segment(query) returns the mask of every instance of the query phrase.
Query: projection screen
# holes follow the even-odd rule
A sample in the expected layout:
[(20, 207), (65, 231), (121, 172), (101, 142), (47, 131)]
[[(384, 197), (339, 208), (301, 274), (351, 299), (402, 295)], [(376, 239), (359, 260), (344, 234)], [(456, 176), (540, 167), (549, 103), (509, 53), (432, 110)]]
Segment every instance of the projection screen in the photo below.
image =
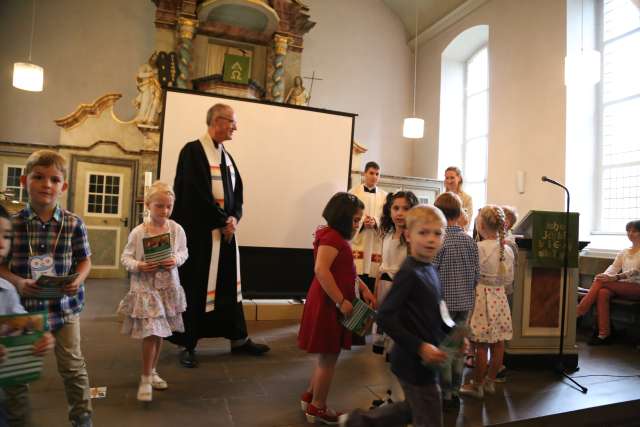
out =
[(244, 184), (244, 206), (236, 237), (240, 247), (243, 292), (246, 297), (283, 297), (304, 295), (313, 275), (312, 243), (314, 230), (324, 222), (321, 217), (322, 209), (333, 193), (347, 190), (351, 166), (351, 151), (355, 114), (247, 100), (173, 89), (169, 89), (166, 94), (162, 125), (159, 164), (159, 178), (173, 184), (179, 152), (186, 143), (199, 138), (206, 132), (206, 111), (215, 103), (229, 104), (236, 113), (238, 128), (232, 140), (225, 142), (225, 148), (234, 157)]

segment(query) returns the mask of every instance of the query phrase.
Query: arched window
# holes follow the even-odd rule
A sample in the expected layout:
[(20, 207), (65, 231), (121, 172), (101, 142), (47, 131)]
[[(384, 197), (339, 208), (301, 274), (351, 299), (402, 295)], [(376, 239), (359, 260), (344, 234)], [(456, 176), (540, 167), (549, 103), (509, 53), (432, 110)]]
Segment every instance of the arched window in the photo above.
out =
[(464, 191), (471, 195), (475, 207), (482, 207), (486, 202), (487, 157), (489, 139), (489, 27), (484, 24), (467, 29), (457, 36), (442, 53), (440, 104), (440, 117), (438, 155), (438, 176), (442, 177), (447, 166), (457, 166), (461, 168), (464, 176)]

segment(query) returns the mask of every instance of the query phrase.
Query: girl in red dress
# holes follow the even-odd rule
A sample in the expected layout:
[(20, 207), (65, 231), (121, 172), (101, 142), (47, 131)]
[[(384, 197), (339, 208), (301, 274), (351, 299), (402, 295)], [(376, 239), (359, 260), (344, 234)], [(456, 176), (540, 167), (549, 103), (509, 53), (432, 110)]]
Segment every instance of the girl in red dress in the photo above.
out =
[[(308, 292), (298, 337), (298, 346), (310, 353), (318, 353), (318, 362), (312, 374), (309, 387), (301, 398), (301, 406), (309, 422), (319, 422), (327, 424), (337, 424), (341, 414), (327, 408), (326, 403), (327, 397), (340, 351), (351, 347), (351, 332), (344, 328), (339, 322), (341, 316), (349, 316), (353, 310), (352, 302), (355, 297), (356, 272), (351, 247), (348, 241), (352, 237), (359, 226), (365, 205), (355, 196), (343, 191), (334, 195), (327, 204), (322, 215), (329, 225), (320, 228), (316, 231), (314, 240), (315, 276)], [(359, 291), (364, 300), (374, 306), (374, 297), (366, 286), (358, 280)]]

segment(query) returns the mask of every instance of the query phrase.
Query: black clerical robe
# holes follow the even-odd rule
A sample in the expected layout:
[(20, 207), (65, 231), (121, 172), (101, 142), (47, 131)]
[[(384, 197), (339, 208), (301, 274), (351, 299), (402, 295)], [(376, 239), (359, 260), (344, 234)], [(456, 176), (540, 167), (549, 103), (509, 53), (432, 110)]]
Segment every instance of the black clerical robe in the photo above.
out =
[(227, 217), (233, 216), (239, 221), (242, 215), (243, 195), (243, 186), (239, 171), (232, 157), (227, 153), (233, 164), (235, 171), (235, 189), (231, 184), (228, 168), (221, 168), (225, 202), (223, 208), (215, 201), (212, 192), (210, 165), (200, 139), (185, 144), (179, 155), (174, 184), (174, 189), (176, 196), (172, 218), (184, 228), (190, 257), (179, 269), (180, 280), (185, 292), (187, 301), (187, 310), (183, 314), (185, 333), (174, 333), (168, 340), (189, 349), (194, 349), (199, 338), (208, 337), (223, 337), (234, 340), (246, 338), (247, 334), (245, 321), (241, 302), (237, 298), (237, 281), (235, 235), (229, 244), (223, 238), (220, 245), (215, 306), (212, 312), (205, 312), (209, 270), (212, 253), (212, 230), (226, 226)]

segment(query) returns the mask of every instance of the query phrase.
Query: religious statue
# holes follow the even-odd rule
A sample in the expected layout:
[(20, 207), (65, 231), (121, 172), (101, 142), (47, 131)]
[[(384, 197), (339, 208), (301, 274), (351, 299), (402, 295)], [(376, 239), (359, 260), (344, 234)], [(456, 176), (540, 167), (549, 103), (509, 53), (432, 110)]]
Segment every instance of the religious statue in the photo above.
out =
[(151, 56), (146, 64), (141, 65), (136, 76), (138, 93), (137, 97), (134, 100), (134, 105), (139, 109), (134, 121), (138, 124), (158, 126), (158, 118), (161, 108), (161, 104), (162, 92), (158, 77), (158, 70), (156, 64), (157, 54), (155, 51)]
[(294, 85), (289, 91), (285, 99), (285, 103), (289, 104), (306, 106), (308, 102), (308, 96), (305, 89), (301, 76), (296, 76), (294, 79)]

